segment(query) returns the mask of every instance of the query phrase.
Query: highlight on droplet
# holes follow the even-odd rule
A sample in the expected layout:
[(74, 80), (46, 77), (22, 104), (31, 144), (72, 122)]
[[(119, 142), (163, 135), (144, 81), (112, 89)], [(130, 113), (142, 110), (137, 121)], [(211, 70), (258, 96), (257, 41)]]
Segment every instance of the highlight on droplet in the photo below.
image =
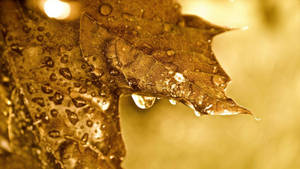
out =
[(67, 19), (70, 15), (71, 11), (71, 7), (69, 3), (65, 2), (63, 2), (60, 0), (46, 0), (43, 5), (44, 12), (46, 13), (48, 17), (62, 20), (63, 19)]

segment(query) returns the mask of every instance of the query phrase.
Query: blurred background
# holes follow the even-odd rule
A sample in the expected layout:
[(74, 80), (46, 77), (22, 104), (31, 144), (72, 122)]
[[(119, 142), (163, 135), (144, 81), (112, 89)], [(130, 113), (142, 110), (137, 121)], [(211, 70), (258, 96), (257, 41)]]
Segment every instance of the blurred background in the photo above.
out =
[(167, 100), (161, 99), (150, 110), (141, 110), (137, 108), (131, 98), (125, 96), (121, 101), (121, 121), (123, 134), (127, 148), (127, 154), (123, 166), (128, 169), (239, 169), (300, 169), (300, 163), (300, 47), (299, 43), (300, 35), (300, 0), (181, 0), (178, 2), (182, 5), (183, 13), (196, 14), (215, 24), (241, 28), (246, 26), (250, 28), (245, 31), (233, 31), (220, 35), (214, 39), (213, 46), (217, 57), (223, 67), (233, 80), (227, 89), (227, 94), (242, 105), (250, 109), (261, 121), (256, 121), (250, 116), (243, 115), (231, 117), (212, 117), (208, 116), (196, 117), (191, 109), (181, 104), (171, 105)]

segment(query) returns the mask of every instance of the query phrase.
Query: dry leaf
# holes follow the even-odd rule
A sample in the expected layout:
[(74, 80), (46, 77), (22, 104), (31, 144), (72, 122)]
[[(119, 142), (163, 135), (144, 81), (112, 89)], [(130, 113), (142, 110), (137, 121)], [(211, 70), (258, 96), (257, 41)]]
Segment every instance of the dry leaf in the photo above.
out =
[[(134, 94), (134, 98), (142, 109), (151, 107), (155, 101), (155, 97), (165, 97), (180, 101), (194, 109), (199, 114), (219, 115), (250, 114), (248, 110), (238, 106), (232, 99), (226, 97), (224, 91), (230, 79), (218, 63), (211, 49), (211, 41), (214, 36), (229, 30), (225, 28), (213, 25), (195, 16), (181, 15), (179, 5), (170, 0), (161, 1), (155, 0), (148, 1), (132, 0), (113, 1), (109, 0), (95, 1), (82, 1), (81, 19), (70, 21), (59, 21), (48, 18), (37, 9), (30, 10), (24, 4), (13, 1), (0, 1), (0, 21), (2, 33), (0, 37), (1, 67), (1, 75), (12, 78), (7, 82), (2, 81), (3, 90), (11, 91), (11, 100), (13, 107), (3, 119), (8, 124), (7, 135), (3, 134), (3, 140), (11, 143), (6, 150), (12, 160), (22, 158), (32, 162), (31, 168), (93, 168), (106, 169), (121, 168), (121, 162), (126, 153), (120, 131), (118, 108), (118, 102), (120, 95)], [(1, 95), (0, 101), (7, 99), (7, 95)], [(24, 167), (29, 162), (24, 161)]]

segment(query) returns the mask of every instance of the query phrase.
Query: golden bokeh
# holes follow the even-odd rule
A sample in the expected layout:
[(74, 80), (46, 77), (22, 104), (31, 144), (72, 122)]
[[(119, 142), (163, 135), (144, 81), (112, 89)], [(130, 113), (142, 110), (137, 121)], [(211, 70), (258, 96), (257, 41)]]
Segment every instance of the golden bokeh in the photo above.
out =
[(137, 109), (130, 97), (123, 97), (121, 104), (121, 116), (122, 130), (127, 148), (127, 155), (124, 162), (124, 167), (130, 169), (241, 169), (300, 169), (300, 106), (299, 102), (300, 98), (300, 47), (299, 43), (300, 33), (300, 0), (283, 1), (279, 0), (181, 0), (183, 13), (196, 14), (216, 24), (239, 28), (249, 26), (248, 30), (237, 30), (220, 35), (213, 40), (214, 51), (220, 63), (233, 80), (227, 90), (228, 95), (244, 106), (250, 109), (261, 120), (257, 121), (250, 116), (244, 115), (229, 117), (210, 117), (206, 116), (196, 117), (191, 109), (181, 104), (174, 106), (164, 99), (160, 100), (149, 110)]

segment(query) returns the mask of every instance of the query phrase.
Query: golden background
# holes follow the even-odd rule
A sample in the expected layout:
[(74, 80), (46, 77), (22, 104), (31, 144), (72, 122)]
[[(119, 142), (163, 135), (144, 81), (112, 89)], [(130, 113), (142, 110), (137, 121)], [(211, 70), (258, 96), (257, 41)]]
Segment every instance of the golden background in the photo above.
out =
[(123, 166), (128, 169), (239, 169), (300, 169), (300, 163), (300, 58), (300, 0), (181, 0), (183, 13), (196, 14), (216, 24), (235, 27), (250, 27), (245, 31), (233, 31), (220, 35), (214, 39), (213, 46), (217, 57), (223, 67), (233, 80), (227, 89), (227, 94), (239, 103), (252, 111), (261, 121), (256, 121), (253, 117), (244, 115), (229, 117), (213, 117), (205, 116), (198, 118), (194, 115), (192, 110), (181, 104), (173, 106), (165, 99), (158, 101), (153, 108), (146, 110), (138, 110), (129, 96), (121, 99), (121, 118), (122, 130), (127, 148), (127, 154)]

